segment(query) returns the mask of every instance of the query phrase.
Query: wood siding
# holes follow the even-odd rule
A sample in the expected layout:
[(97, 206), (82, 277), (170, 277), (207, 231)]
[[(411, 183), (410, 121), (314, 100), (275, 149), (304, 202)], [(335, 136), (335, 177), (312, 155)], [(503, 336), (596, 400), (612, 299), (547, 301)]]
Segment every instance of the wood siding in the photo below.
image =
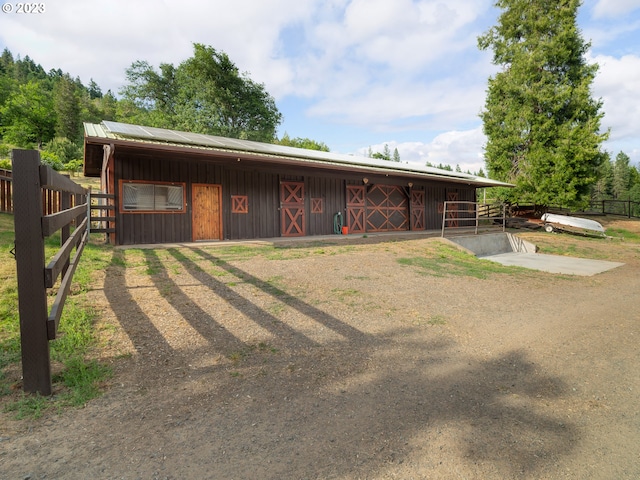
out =
[[(203, 155), (181, 155), (162, 153), (144, 153), (140, 150), (117, 148), (115, 154), (114, 185), (121, 180), (135, 180), (153, 182), (180, 182), (186, 185), (186, 213), (117, 213), (117, 226), (116, 243), (121, 245), (188, 242), (193, 239), (192, 202), (193, 184), (220, 185), (222, 200), (222, 240), (282, 237), (280, 194), (280, 185), (282, 181), (303, 182), (305, 197), (304, 205), (305, 235), (309, 236), (333, 234), (335, 213), (341, 212), (346, 225), (347, 213), (347, 185), (362, 186), (363, 175), (336, 171), (269, 166), (232, 159), (210, 159)], [(470, 186), (412, 179), (413, 189), (424, 191), (424, 230), (437, 230), (441, 228), (442, 216), (439, 206), (447, 199), (447, 192), (457, 191), (459, 200), (474, 201), (476, 188)], [(409, 192), (408, 180), (384, 176), (367, 175), (369, 188), (378, 185), (402, 187), (395, 190)], [(232, 213), (231, 196), (246, 196), (246, 208), (240, 213)], [(408, 229), (409, 201), (407, 196), (407, 225), (394, 221), (394, 228)]]

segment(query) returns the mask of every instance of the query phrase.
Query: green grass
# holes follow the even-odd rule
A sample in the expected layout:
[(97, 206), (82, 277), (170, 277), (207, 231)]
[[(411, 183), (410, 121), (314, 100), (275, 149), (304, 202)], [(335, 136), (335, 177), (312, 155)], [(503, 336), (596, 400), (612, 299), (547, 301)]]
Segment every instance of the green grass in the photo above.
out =
[(468, 276), (480, 279), (486, 279), (490, 274), (499, 273), (520, 273), (528, 270), (518, 267), (507, 267), (488, 260), (479, 259), (473, 255), (462, 251), (448, 245), (437, 245), (433, 251), (428, 251), (423, 255), (415, 257), (402, 257), (397, 260), (399, 264), (416, 268), (422, 274), (440, 277), (449, 276)]
[(576, 257), (598, 259), (607, 259), (609, 255), (606, 251), (600, 251), (592, 246), (598, 247), (603, 242), (607, 241), (602, 238), (592, 238), (588, 237), (572, 240), (567, 240), (568, 235), (563, 242), (550, 242), (539, 245), (540, 253), (556, 255), (562, 255)]
[(351, 303), (352, 300), (361, 297), (361, 292), (355, 289), (350, 289), (352, 288), (346, 289), (335, 288), (331, 290), (331, 295), (333, 298), (337, 298), (340, 302), (345, 303)]
[(280, 353), (278, 349), (264, 342), (260, 342), (258, 345), (252, 344), (248, 345), (242, 349), (237, 351), (232, 352), (226, 357), (230, 360), (235, 364), (239, 363), (241, 361), (246, 359), (252, 355), (258, 353), (262, 353), (275, 354)]
[[(13, 413), (16, 419), (37, 418), (49, 409), (83, 405), (100, 394), (101, 387), (111, 374), (110, 368), (90, 358), (91, 351), (98, 344), (94, 324), (96, 316), (85, 295), (91, 288), (95, 273), (104, 269), (114, 261), (111, 248), (90, 243), (86, 245), (75, 274), (71, 290), (65, 304), (56, 339), (50, 342), (50, 357), (53, 362), (59, 362), (63, 369), (52, 378), (53, 388), (56, 394), (49, 397), (16, 392), (17, 384), (7, 376), (7, 369), (20, 369), (21, 355), (17, 281), (15, 259), (9, 253), (14, 241), (13, 216), (0, 213), (0, 403), (4, 411)], [(60, 237), (55, 235), (45, 241), (45, 262), (60, 248)], [(52, 301), (55, 296), (51, 295), (48, 300)], [(50, 293), (55, 294), (55, 288)]]
[(625, 239), (623, 240), (636, 243), (640, 243), (640, 234), (633, 232), (620, 228), (607, 228), (605, 232), (608, 236)]
[(448, 322), (446, 322), (446, 318), (442, 315), (432, 315), (428, 321), (427, 323), (430, 325), (444, 325)]

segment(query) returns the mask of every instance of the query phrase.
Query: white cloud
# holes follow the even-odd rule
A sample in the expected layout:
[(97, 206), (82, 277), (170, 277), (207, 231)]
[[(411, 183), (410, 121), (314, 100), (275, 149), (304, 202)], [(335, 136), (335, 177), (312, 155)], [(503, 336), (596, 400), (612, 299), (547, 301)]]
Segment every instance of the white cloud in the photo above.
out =
[[(402, 162), (418, 165), (424, 165), (428, 162), (434, 165), (449, 165), (454, 168), (459, 165), (462, 171), (478, 172), (482, 168), (486, 173), (486, 168), (483, 155), (483, 147), (486, 142), (486, 138), (482, 132), (482, 128), (478, 127), (472, 130), (460, 131), (450, 131), (437, 135), (431, 142), (398, 142), (393, 140), (370, 146), (373, 152), (382, 152), (386, 143), (392, 153), (397, 148)], [(366, 155), (369, 147), (359, 149), (358, 154)]]
[(611, 141), (623, 140), (638, 136), (638, 125), (640, 125), (640, 110), (637, 103), (640, 96), (640, 57), (635, 55), (629, 55), (618, 58), (603, 55), (599, 55), (592, 59), (599, 64), (600, 68), (593, 85), (594, 97), (603, 99), (603, 108), (605, 115), (602, 124), (604, 128), (611, 128)]
[[(374, 130), (389, 131), (400, 129), (419, 129), (440, 130), (454, 128), (461, 123), (477, 119), (485, 97), (483, 81), (472, 85), (466, 85), (449, 80), (424, 81), (423, 83), (406, 83), (401, 80), (392, 84), (381, 83), (360, 88), (343, 91), (344, 86), (329, 93), (309, 109), (309, 115), (328, 117), (338, 123), (368, 126)], [(345, 79), (345, 85), (350, 80)]]
[(639, 8), (640, 6), (637, 0), (598, 0), (596, 4), (593, 8), (593, 14), (595, 18), (603, 18), (607, 17), (612, 18), (621, 16), (629, 13)]
[(47, 68), (60, 68), (80, 77), (85, 83), (92, 77), (104, 88), (118, 88), (124, 83), (124, 71), (134, 60), (146, 60), (156, 66), (162, 62), (178, 64), (192, 54), (192, 42), (204, 43), (227, 53), (241, 70), (250, 72), (257, 81), (277, 85), (290, 83), (289, 63), (273, 58), (280, 32), (285, 25), (311, 16), (318, 0), (239, 0), (233, 3), (187, 1), (173, 2), (112, 0), (98, 3), (73, 0), (60, 0), (47, 5), (46, 13), (39, 15), (3, 15), (3, 26), (0, 39), (13, 53), (27, 54)]

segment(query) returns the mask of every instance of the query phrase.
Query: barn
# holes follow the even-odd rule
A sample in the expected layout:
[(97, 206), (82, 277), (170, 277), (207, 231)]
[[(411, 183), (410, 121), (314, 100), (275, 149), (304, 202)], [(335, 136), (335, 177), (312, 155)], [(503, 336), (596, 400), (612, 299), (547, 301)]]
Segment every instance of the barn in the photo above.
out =
[(108, 194), (112, 210), (110, 239), (113, 244), (125, 245), (328, 235), (336, 232), (336, 226), (345, 225), (351, 234), (439, 229), (442, 224), (442, 206), (445, 201), (475, 201), (477, 188), (507, 185), (485, 178), (428, 167), (347, 155), (108, 121), (99, 124), (85, 123), (84, 175), (101, 178), (102, 192)]

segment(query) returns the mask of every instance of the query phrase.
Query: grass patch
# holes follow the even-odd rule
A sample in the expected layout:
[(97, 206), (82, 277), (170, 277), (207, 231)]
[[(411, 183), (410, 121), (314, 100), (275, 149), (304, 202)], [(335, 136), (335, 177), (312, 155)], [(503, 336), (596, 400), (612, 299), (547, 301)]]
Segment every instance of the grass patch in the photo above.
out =
[(640, 243), (640, 234), (635, 232), (630, 231), (625, 229), (612, 227), (605, 230), (605, 234), (612, 237), (621, 238), (627, 241), (636, 243)]
[(601, 248), (603, 243), (607, 241), (602, 238), (592, 238), (586, 237), (578, 239), (566, 235), (551, 242), (539, 242), (540, 253), (555, 255), (561, 255), (575, 257), (597, 259), (607, 259), (610, 253)]
[(38, 394), (32, 395), (20, 393), (19, 398), (6, 404), (3, 411), (13, 413), (15, 419), (20, 420), (28, 418), (35, 419), (40, 418), (47, 409), (52, 406), (53, 402), (52, 398), (42, 396)]
[(345, 280), (357, 280), (366, 281), (370, 279), (370, 277), (368, 276), (359, 276), (347, 275), (346, 277), (345, 275)]
[[(26, 394), (17, 388), (20, 384), (14, 373), (20, 369), (21, 354), (16, 263), (9, 251), (13, 246), (14, 241), (13, 216), (0, 213), (0, 407), (3, 411), (13, 413), (16, 419), (39, 418), (47, 409), (81, 405), (100, 394), (102, 385), (111, 374), (110, 368), (90, 358), (91, 352), (97, 345), (97, 337), (94, 325), (96, 314), (84, 295), (90, 290), (95, 274), (118, 261), (111, 248), (91, 243), (86, 245), (75, 274), (71, 290), (66, 301), (56, 340), (50, 342), (50, 359), (62, 365), (62, 370), (52, 378), (55, 395), (48, 397)], [(60, 235), (55, 235), (45, 240), (45, 258), (49, 259), (60, 247)], [(56, 292), (53, 288), (48, 300), (52, 301)], [(6, 373), (13, 371), (13, 378)]]
[(499, 273), (513, 273), (525, 271), (518, 267), (508, 267), (486, 260), (479, 259), (473, 255), (462, 251), (448, 245), (439, 244), (433, 250), (425, 252), (425, 254), (417, 257), (402, 257), (397, 260), (398, 264), (416, 268), (421, 274), (441, 277), (446, 276), (469, 276), (480, 279), (486, 279), (490, 274)]
[(444, 325), (447, 323), (444, 315), (432, 315), (428, 321), (427, 323), (430, 325)]
[(66, 364), (65, 370), (60, 374), (54, 377), (52, 381), (61, 383), (66, 387), (66, 391), (59, 396), (58, 401), (61, 405), (77, 407), (85, 405), (90, 400), (97, 397), (101, 394), (102, 386), (105, 380), (111, 376), (112, 372), (110, 368), (94, 360), (86, 361), (79, 357), (72, 357)]

